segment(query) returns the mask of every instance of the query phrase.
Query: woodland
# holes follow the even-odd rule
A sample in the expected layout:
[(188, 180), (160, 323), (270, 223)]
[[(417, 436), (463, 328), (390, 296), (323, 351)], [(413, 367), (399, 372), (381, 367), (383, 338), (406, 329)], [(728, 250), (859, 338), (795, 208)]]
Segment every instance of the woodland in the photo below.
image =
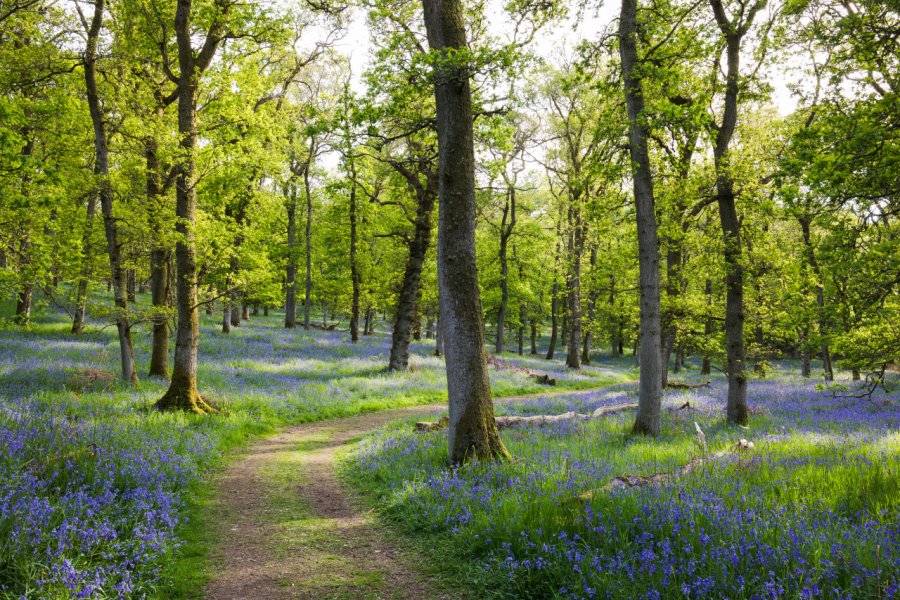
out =
[(900, 598), (900, 6), (893, 0), (278, 0), (0, 0), (0, 598), (651, 598)]

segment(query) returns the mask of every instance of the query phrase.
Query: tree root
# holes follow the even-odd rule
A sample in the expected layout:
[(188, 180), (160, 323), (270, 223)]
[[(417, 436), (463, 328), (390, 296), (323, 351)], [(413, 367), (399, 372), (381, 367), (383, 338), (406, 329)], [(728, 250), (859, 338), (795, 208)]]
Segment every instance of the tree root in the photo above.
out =
[(195, 389), (189, 390), (174, 390), (170, 387), (166, 394), (153, 405), (154, 409), (161, 412), (170, 411), (182, 411), (202, 415), (217, 414), (219, 411), (206, 402)]

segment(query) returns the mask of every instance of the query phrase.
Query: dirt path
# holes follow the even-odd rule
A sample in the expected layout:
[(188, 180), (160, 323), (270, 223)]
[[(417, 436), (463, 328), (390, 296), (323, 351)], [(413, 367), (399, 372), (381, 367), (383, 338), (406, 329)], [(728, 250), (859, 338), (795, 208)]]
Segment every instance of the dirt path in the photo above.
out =
[[(402, 408), (293, 427), (256, 443), (227, 469), (219, 481), (216, 517), (220, 545), (213, 559), (216, 572), (204, 591), (209, 600), (265, 600), (303, 598), (325, 599), (421, 599), (446, 597), (431, 587), (421, 572), (412, 566), (417, 559), (391, 543), (390, 535), (376, 523), (372, 514), (364, 510), (336, 477), (336, 454), (362, 435), (390, 421), (406, 417), (428, 415), (445, 408), (445, 404)], [(597, 392), (593, 390), (558, 391), (497, 399), (502, 402)]]

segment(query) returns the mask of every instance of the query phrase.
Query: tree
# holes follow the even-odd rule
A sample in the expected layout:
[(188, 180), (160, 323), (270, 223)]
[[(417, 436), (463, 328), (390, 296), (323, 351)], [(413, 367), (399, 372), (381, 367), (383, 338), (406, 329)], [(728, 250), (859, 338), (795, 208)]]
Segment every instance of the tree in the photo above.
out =
[(215, 411), (200, 396), (197, 386), (198, 345), (199, 329), (195, 226), (196, 218), (196, 175), (195, 171), (196, 125), (196, 103), (200, 77), (212, 60), (218, 46), (226, 34), (225, 18), (230, 6), (219, 0), (215, 3), (216, 11), (200, 52), (195, 55), (192, 43), (191, 14), (193, 0), (177, 0), (175, 28), (178, 50), (179, 77), (178, 88), (178, 126), (182, 155), (178, 158), (177, 171), (176, 206), (178, 240), (176, 246), (177, 282), (176, 286), (178, 319), (172, 377), (168, 390), (154, 405), (159, 410), (181, 410), (202, 414)]
[(637, 0), (623, 0), (619, 25), (619, 39), (622, 73), (629, 124), (629, 148), (631, 159), (637, 223), (640, 272), (640, 370), (639, 403), (633, 432), (655, 436), (659, 434), (662, 390), (661, 361), (660, 301), (658, 243), (647, 129), (645, 124), (644, 103), (637, 44)]
[(492, 459), (508, 457), (495, 422), (487, 370), (481, 304), (477, 278), (475, 248), (475, 189), (473, 119), (470, 83), (471, 76), (461, 2), (457, 0), (423, 0), (425, 22), (429, 44), (434, 53), (434, 77), (439, 155), (439, 184), (438, 279), (440, 302), (440, 319), (446, 358), (450, 417), (448, 430), (449, 456), (452, 464), (458, 464), (473, 458)]

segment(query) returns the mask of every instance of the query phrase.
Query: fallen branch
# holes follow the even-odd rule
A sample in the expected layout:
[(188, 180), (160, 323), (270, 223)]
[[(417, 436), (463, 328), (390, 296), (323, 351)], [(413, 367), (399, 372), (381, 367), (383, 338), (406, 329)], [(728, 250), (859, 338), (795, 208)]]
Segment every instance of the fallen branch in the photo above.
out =
[[(598, 408), (590, 414), (583, 414), (572, 411), (556, 415), (510, 416), (499, 416), (495, 417), (498, 428), (503, 428), (521, 425), (541, 425), (571, 420), (581, 420), (585, 421), (598, 418), (636, 408), (638, 404), (629, 403)], [(415, 423), (415, 430), (424, 432), (440, 430), (448, 425), (449, 420), (446, 416), (436, 422), (423, 421)]]
[(690, 383), (670, 381), (666, 386), (667, 388), (676, 389), (690, 389), (706, 387), (710, 386), (711, 381), (707, 381), (703, 383)]
[(501, 359), (494, 356), (489, 355), (487, 359), (487, 363), (499, 369), (510, 370), (523, 374), (533, 379), (539, 384), (546, 385), (555, 386), (557, 380), (544, 373), (539, 373), (532, 370), (507, 363)]
[[(746, 439), (742, 439), (728, 448), (714, 453), (694, 458), (675, 472), (659, 473), (650, 476), (634, 475), (624, 475), (613, 478), (596, 492), (607, 493), (611, 491), (662, 484), (668, 481), (685, 475), (707, 463), (719, 460), (730, 454), (735, 453), (741, 454), (754, 449), (754, 444)], [(577, 496), (581, 501), (590, 501), (593, 497), (595, 491), (589, 491)]]

